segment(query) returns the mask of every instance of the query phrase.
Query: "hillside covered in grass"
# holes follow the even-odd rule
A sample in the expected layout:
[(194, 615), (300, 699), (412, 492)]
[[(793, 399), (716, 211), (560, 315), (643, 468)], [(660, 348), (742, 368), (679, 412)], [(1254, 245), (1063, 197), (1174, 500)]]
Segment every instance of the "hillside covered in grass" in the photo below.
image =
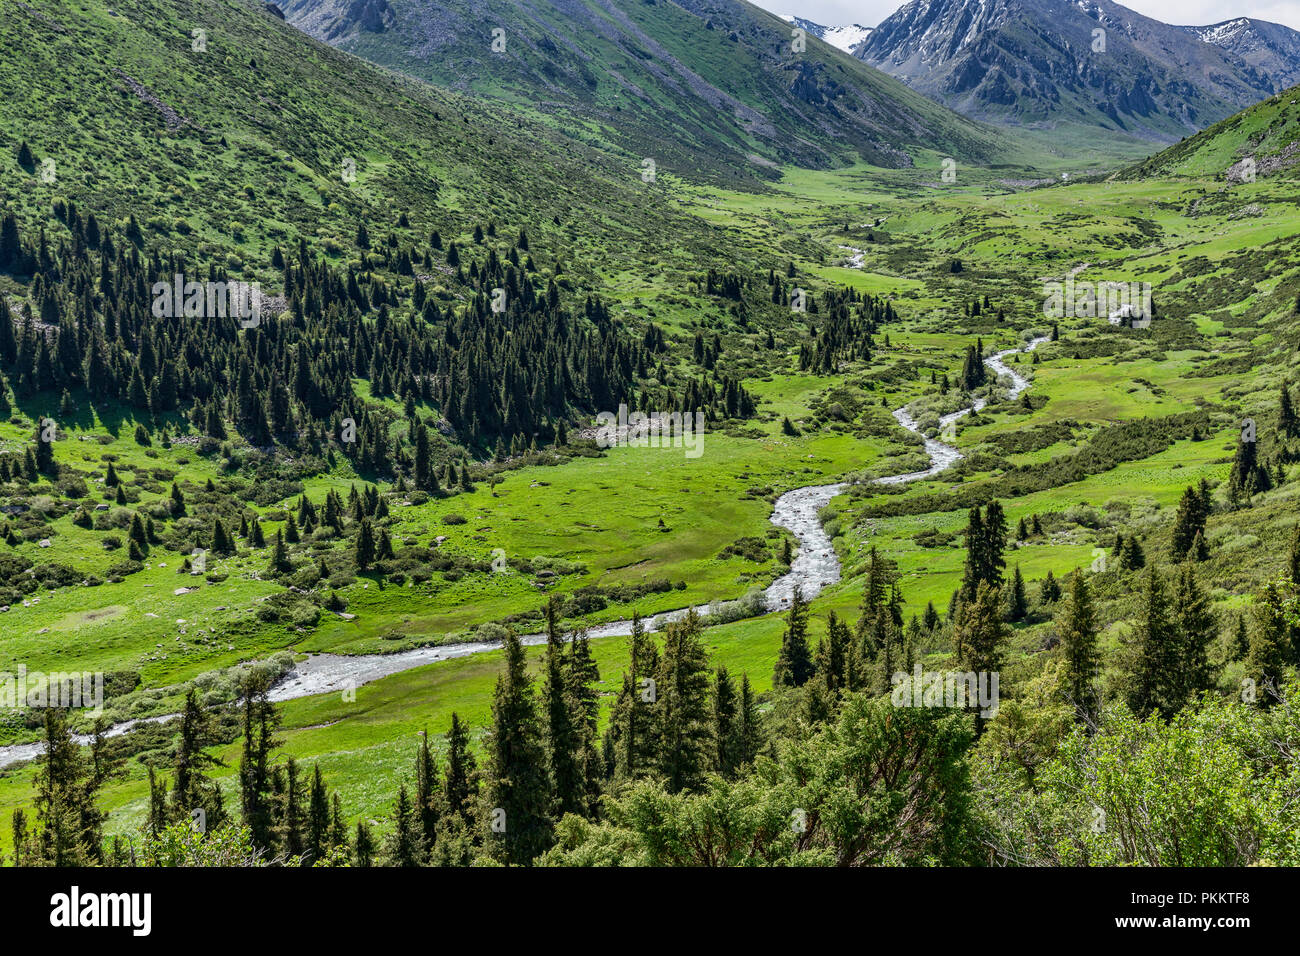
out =
[(439, 85), (490, 96), (528, 108), (578, 142), (613, 143), (637, 158), (651, 157), (665, 170), (730, 185), (775, 177), (779, 163), (824, 168), (858, 160), (885, 167), (911, 166), (918, 148), (974, 162), (1015, 153), (1018, 147), (1002, 134), (961, 117), (809, 34), (799, 50), (788, 23), (745, 2), (583, 2), (548, 8), (500, 0), (475, 4), (444, 0), (392, 0), (363, 4), (321, 0), (292, 0), (283, 6), (290, 21), (317, 37), (370, 60)]
[[(33, 3), (3, 22), (0, 227), (0, 671), (103, 675), (104, 709), (13, 706), (0, 726), (0, 847), (9, 863), (702, 864), (921, 865), (1294, 865), (1296, 604), (1300, 564), (1296, 351), (1300, 338), (1300, 197), (1284, 168), (1224, 181), (1225, 160), (1286, 153), (1293, 106), (1270, 101), (1245, 112), (1166, 168), (1077, 182), (964, 163), (947, 179), (941, 153), (918, 151), (915, 165), (781, 166), (778, 179), (744, 188), (667, 174), (651, 184), (599, 135), (588, 150), (517, 105), (399, 77), (311, 40), (256, 3)], [(700, 412), (699, 449), (601, 442), (597, 415), (628, 410)], [(261, 282), (266, 296), (258, 320), (156, 305), (177, 274), (194, 283)], [(893, 695), (917, 669), (999, 677), (1000, 705), (900, 703)], [(1047, 284), (1149, 283), (1151, 324), (1115, 323), (1084, 296), (1052, 315)], [(816, 553), (809, 591), (770, 613), (767, 588), (793, 569), (801, 548)], [(806, 525), (773, 522), (783, 495), (822, 489)], [(925, 438), (954, 453), (934, 471)], [(213, 823), (201, 836), (186, 822), (199, 806)]]

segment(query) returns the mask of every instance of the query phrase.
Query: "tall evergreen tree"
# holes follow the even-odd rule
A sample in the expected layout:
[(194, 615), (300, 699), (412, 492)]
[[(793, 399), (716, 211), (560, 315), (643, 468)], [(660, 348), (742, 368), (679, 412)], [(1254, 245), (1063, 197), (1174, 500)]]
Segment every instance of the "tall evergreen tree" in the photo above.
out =
[(447, 735), (447, 767), (443, 782), (444, 804), (448, 812), (459, 815), (467, 825), (472, 825), (475, 818), (475, 802), (477, 797), (476, 760), (469, 748), (469, 730), (454, 711), (451, 717), (451, 726)]
[(211, 720), (199, 703), (197, 691), (191, 686), (187, 692), (181, 716), (179, 738), (174, 765), (173, 786), (171, 798), (173, 820), (189, 818), (195, 809), (202, 809), (205, 829), (211, 831), (221, 826), (226, 820), (221, 788), (204, 774), (205, 767), (225, 766), (219, 759), (208, 754), (204, 748), (212, 742)]
[(526, 865), (551, 845), (553, 830), (553, 794), (542, 723), (537, 712), (532, 679), (527, 672), (524, 652), (517, 636), (509, 632), (503, 646), (504, 668), (497, 681), (492, 708), (493, 728), (487, 744), (483, 822), (486, 829), (485, 844), (492, 857), (503, 863)]
[(310, 788), (307, 819), (306, 860), (312, 862), (324, 859), (328, 854), (330, 847), (330, 835), (331, 821), (328, 797), (320, 769), (319, 764), (315, 764)]
[(740, 726), (736, 688), (724, 666), (720, 666), (715, 670), (712, 700), (712, 715), (714, 750), (713, 769), (728, 779), (734, 777), (741, 763), (741, 742), (739, 738)]
[(1192, 560), (1203, 560), (1207, 555), (1193, 553), (1193, 545), (1198, 534), (1203, 534), (1208, 514), (1203, 497), (1195, 488), (1189, 486), (1185, 491), (1179, 505), (1175, 518), (1171, 539), (1171, 555), (1175, 561)]
[(1098, 623), (1086, 577), (1076, 568), (1069, 581), (1069, 595), (1056, 617), (1056, 630), (1061, 643), (1066, 669), (1066, 691), (1077, 716), (1091, 727), (1095, 727), (1100, 719), (1100, 701), (1097, 683), (1100, 671), (1101, 659), (1098, 644)]
[(653, 640), (645, 633), (644, 624), (638, 613), (634, 613), (628, 645), (630, 666), (625, 670), (619, 695), (615, 703), (606, 740), (606, 760), (615, 775), (622, 779), (633, 779), (653, 772), (657, 749), (655, 713), (658, 697), (659, 654)]
[(576, 724), (575, 706), (566, 677), (565, 654), (563, 635), (558, 625), (558, 596), (552, 595), (545, 608), (547, 640), (544, 684), (542, 689), (545, 723), (545, 742), (557, 817), (567, 813), (580, 813), (585, 804), (585, 788), (580, 762), (581, 735)]
[(780, 686), (800, 687), (811, 677), (813, 669), (807, 636), (807, 608), (800, 589), (796, 586), (793, 592), (785, 630), (774, 671), (773, 684)]
[(1252, 609), (1252, 621), (1245, 672), (1247, 678), (1253, 682), (1256, 701), (1263, 707), (1271, 707), (1277, 700), (1285, 675), (1290, 639), (1291, 624), (1284, 589), (1277, 584), (1269, 582), (1257, 593)]
[(764, 734), (761, 716), (758, 710), (757, 701), (747, 674), (742, 672), (738, 709), (738, 729), (737, 733), (739, 766), (744, 767), (752, 764), (764, 747)]
[(1009, 621), (1018, 622), (1024, 619), (1028, 610), (1028, 605), (1024, 581), (1018, 563), (1014, 568), (1009, 595)]
[(1133, 712), (1143, 717), (1155, 710), (1168, 717), (1174, 709), (1171, 699), (1170, 679), (1177, 642), (1163, 578), (1153, 564), (1148, 569), (1143, 584), (1142, 605), (1136, 625), (1127, 646), (1126, 675), (1126, 698)]
[(420, 732), (420, 744), (417, 754), (416, 775), (415, 811), (419, 827), (422, 844), (426, 853), (432, 848), (435, 842), (440, 818), (440, 808), (442, 796), (436, 762), (431, 749), (427, 732)]
[(410, 797), (405, 784), (400, 784), (393, 814), (393, 825), (385, 839), (383, 854), (384, 865), (391, 867), (417, 867), (422, 865), (424, 858), (423, 848), (416, 807)]
[(698, 789), (710, 765), (711, 721), (707, 656), (700, 640), (701, 626), (699, 617), (692, 612), (683, 620), (670, 623), (664, 633), (663, 653), (659, 666), (657, 681), (658, 696), (656, 708), (658, 747), (658, 769), (669, 792)]
[(1170, 687), (1170, 702), (1177, 707), (1181, 707), (1212, 687), (1213, 682), (1208, 649), (1218, 632), (1218, 625), (1208, 593), (1199, 586), (1192, 563), (1185, 563), (1178, 569), (1172, 603), (1173, 611), (1172, 624), (1175, 637)]
[(239, 770), (242, 818), (244, 824), (249, 830), (253, 846), (265, 852), (275, 848), (274, 821), (271, 788), (270, 754), (276, 743), (274, 735), (278, 722), (278, 716), (268, 698), (268, 689), (265, 679), (251, 674), (240, 687), (244, 704), (242, 716), (243, 734), (242, 756)]

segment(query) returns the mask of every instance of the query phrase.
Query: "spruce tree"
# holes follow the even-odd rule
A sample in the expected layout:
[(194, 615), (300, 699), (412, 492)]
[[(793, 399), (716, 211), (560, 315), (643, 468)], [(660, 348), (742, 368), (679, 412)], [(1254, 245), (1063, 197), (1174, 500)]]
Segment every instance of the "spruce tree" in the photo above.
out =
[(1287, 438), (1293, 438), (1300, 434), (1300, 420), (1295, 411), (1287, 385), (1284, 381), (1280, 386), (1278, 430), (1279, 434)]
[(187, 692), (181, 716), (179, 738), (174, 764), (173, 785), (171, 799), (171, 818), (182, 820), (190, 817), (195, 809), (203, 810), (206, 831), (210, 831), (222, 826), (226, 817), (221, 789), (203, 773), (206, 767), (225, 766), (219, 759), (208, 754), (204, 749), (212, 739), (211, 721), (199, 702), (197, 691), (191, 686)]
[(1293, 531), (1288, 554), (1287, 571), (1290, 582), (1295, 587), (1300, 588), (1300, 524), (1297, 524)]
[(551, 845), (553, 830), (553, 796), (542, 723), (538, 716), (531, 677), (527, 672), (524, 652), (517, 636), (509, 632), (503, 644), (504, 669), (497, 681), (492, 708), (493, 728), (486, 747), (485, 786), (482, 824), (485, 828), (484, 843), (492, 858), (507, 864), (526, 865)]
[(712, 699), (712, 726), (714, 746), (713, 769), (728, 779), (733, 778), (740, 765), (740, 749), (738, 704), (736, 688), (724, 666), (719, 666), (715, 671)]
[(629, 667), (625, 670), (619, 695), (614, 705), (607, 742), (612, 751), (613, 774), (623, 779), (632, 779), (652, 772), (657, 750), (654, 716), (658, 699), (657, 681), (659, 662), (658, 651), (653, 641), (646, 634), (641, 616), (634, 612), (629, 640)]
[(1198, 533), (1203, 533), (1208, 513), (1202, 495), (1195, 489), (1189, 486), (1185, 491), (1178, 507), (1171, 536), (1171, 555), (1175, 561), (1181, 562), (1190, 556), (1192, 560), (1202, 560), (1206, 555), (1194, 553), (1193, 545)]
[(410, 798), (405, 784), (400, 784), (393, 814), (393, 827), (386, 836), (383, 853), (383, 862), (386, 867), (419, 867), (424, 859), (416, 809)]
[(983, 578), (982, 556), (984, 539), (983, 518), (980, 506), (970, 508), (968, 515), (968, 523), (965, 535), (965, 546), (966, 554), (961, 591), (961, 600), (968, 601), (974, 599), (979, 583)]
[(1002, 658), (1002, 648), (1009, 635), (1009, 630), (1002, 619), (1000, 609), (1000, 593), (998, 588), (981, 581), (973, 602), (963, 606), (960, 617), (954, 628), (954, 647), (958, 661), (969, 671), (990, 673), (1000, 669)]
[(796, 585), (793, 592), (785, 630), (774, 671), (773, 684), (779, 686), (801, 687), (812, 674), (812, 662), (807, 639), (807, 609), (800, 590)]
[(1096, 727), (1100, 717), (1100, 702), (1097, 684), (1101, 662), (1097, 636), (1098, 626), (1086, 577), (1076, 568), (1069, 581), (1069, 594), (1056, 618), (1056, 629), (1066, 667), (1066, 686), (1068, 696), (1077, 716), (1090, 727)]
[(83, 823), (87, 797), (83, 783), (84, 772), (82, 755), (68, 728), (64, 712), (58, 708), (47, 708), (44, 714), (45, 758), (38, 766), (34, 780), (35, 792), (36, 837), (35, 841), (37, 857), (43, 865), (59, 867), (91, 865), (99, 848), (96, 832), (88, 832)]
[(1268, 583), (1257, 593), (1252, 610), (1252, 621), (1245, 672), (1246, 678), (1253, 681), (1256, 702), (1262, 707), (1269, 707), (1277, 702), (1285, 675), (1290, 639), (1291, 627), (1284, 590), (1275, 583)]
[(1049, 569), (1040, 587), (1040, 601), (1045, 604), (1054, 603), (1061, 599), (1061, 589), (1051, 570)]
[(427, 731), (421, 731), (419, 749), (417, 753), (416, 776), (415, 810), (420, 830), (421, 839), (426, 852), (432, 848), (435, 842), (440, 816), (440, 807), (442, 796), (436, 762), (429, 744)]
[(271, 795), (270, 753), (277, 743), (273, 735), (278, 724), (278, 716), (267, 695), (268, 689), (265, 679), (251, 674), (240, 687), (244, 704), (242, 716), (243, 734), (243, 749), (239, 772), (242, 818), (244, 825), (249, 828), (253, 846), (268, 852), (274, 848), (274, 814)]
[(1145, 718), (1153, 709), (1167, 717), (1175, 710), (1170, 697), (1170, 679), (1175, 660), (1177, 637), (1174, 631), (1167, 594), (1162, 576), (1153, 564), (1148, 570), (1143, 583), (1142, 605), (1136, 625), (1127, 646), (1126, 675), (1126, 699), (1135, 714)]
[(581, 737), (575, 718), (575, 708), (566, 678), (564, 637), (558, 625), (558, 596), (552, 595), (545, 608), (547, 643), (542, 699), (544, 703), (545, 743), (557, 817), (570, 813), (580, 813), (584, 805), (584, 782), (579, 761)]
[(362, 518), (356, 538), (354, 557), (358, 569), (364, 572), (370, 569), (375, 560), (376, 552), (375, 538), (372, 526), (368, 518)]
[(443, 802), (448, 812), (459, 815), (467, 825), (472, 825), (475, 817), (475, 803), (477, 796), (476, 760), (469, 748), (469, 730), (454, 711), (451, 716), (451, 725), (447, 735), (447, 767), (443, 782)]
[(296, 760), (290, 757), (276, 775), (282, 782), (274, 804), (275, 829), (277, 841), (283, 853), (289, 857), (302, 857), (306, 850), (307, 822), (305, 803), (307, 792), (306, 782), (301, 778)]
[(293, 567), (289, 558), (283, 535), (280, 531), (277, 530), (272, 557), (268, 567), (268, 572), (272, 575), (284, 574), (292, 571)]
[(1018, 622), (1024, 619), (1027, 613), (1028, 607), (1024, 581), (1018, 563), (1014, 568), (1010, 590), (1009, 621)]
[(1218, 631), (1218, 625), (1208, 593), (1199, 586), (1193, 564), (1187, 563), (1179, 567), (1173, 597), (1173, 627), (1175, 638), (1170, 698), (1174, 707), (1182, 707), (1213, 686), (1208, 649)]
[(375, 845), (370, 829), (364, 821), (357, 821), (356, 832), (353, 848), (353, 866), (360, 868), (368, 868), (374, 865), (375, 855)]
[(743, 767), (751, 765), (763, 749), (764, 741), (764, 732), (755, 694), (752, 689), (747, 673), (742, 673), (739, 697), (737, 738), (739, 766)]
[(216, 555), (223, 556), (234, 553), (234, 544), (221, 519), (217, 518), (214, 523), (210, 550)]
[(699, 617), (691, 611), (684, 620), (671, 622), (666, 629), (657, 680), (658, 697), (656, 708), (658, 747), (657, 766), (669, 793), (696, 789), (701, 786), (710, 763), (711, 723), (707, 656), (700, 640), (701, 626)]
[(574, 724), (579, 736), (579, 767), (584, 783), (584, 815), (591, 816), (595, 814), (600, 793), (603, 772), (601, 758), (597, 745), (598, 731), (600, 673), (590, 649), (590, 643), (585, 631), (579, 630), (571, 637), (565, 677), (568, 695), (574, 711)]
[(331, 823), (329, 803), (319, 764), (315, 764), (310, 789), (307, 818), (306, 861), (313, 862), (324, 859), (328, 854), (330, 847), (330, 831)]

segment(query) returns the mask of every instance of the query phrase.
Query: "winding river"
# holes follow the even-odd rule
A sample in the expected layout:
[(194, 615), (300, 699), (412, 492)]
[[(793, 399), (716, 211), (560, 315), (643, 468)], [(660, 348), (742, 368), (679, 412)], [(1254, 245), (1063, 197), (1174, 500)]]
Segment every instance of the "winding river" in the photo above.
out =
[[(769, 614), (788, 607), (796, 586), (807, 599), (840, 579), (840, 563), (819, 518), (819, 511), (849, 486), (845, 483), (800, 487), (778, 497), (770, 522), (792, 532), (799, 544), (788, 573), (772, 583), (764, 593)], [(500, 649), (500, 642), (490, 641), (417, 648), (389, 654), (341, 655), (322, 653), (308, 656), (270, 690), (269, 699), (279, 702), (330, 692), (340, 692), (423, 665)], [(876, 479), (883, 484), (899, 484), (935, 477), (964, 457), (955, 447), (925, 436), (923, 444), (932, 464), (924, 470)], [(1022, 349), (1005, 349), (984, 360), (996, 376), (1010, 378), (1009, 395), (1014, 400), (1029, 386), (1029, 381), (1004, 363), (1013, 354), (1031, 351), (1049, 339), (1045, 336), (1033, 339)], [(44, 745), (38, 742), (0, 747), (0, 768), (40, 755)], [(588, 636), (594, 638), (629, 635), (632, 621), (625, 620), (587, 627)], [(691, 608), (665, 612), (642, 619), (647, 632), (661, 630), (667, 623), (685, 616)], [(164, 715), (116, 723), (105, 735), (118, 736), (139, 725), (167, 721), (178, 715)], [(940, 434), (963, 416), (986, 406), (985, 398), (977, 398), (972, 405), (940, 418)], [(910, 431), (920, 432), (916, 422), (904, 407), (892, 412), (899, 424)], [(545, 634), (529, 634), (520, 639), (525, 646), (545, 644)], [(694, 607), (701, 616), (708, 617), (710, 605)], [(89, 737), (77, 736), (79, 743), (90, 743)]]

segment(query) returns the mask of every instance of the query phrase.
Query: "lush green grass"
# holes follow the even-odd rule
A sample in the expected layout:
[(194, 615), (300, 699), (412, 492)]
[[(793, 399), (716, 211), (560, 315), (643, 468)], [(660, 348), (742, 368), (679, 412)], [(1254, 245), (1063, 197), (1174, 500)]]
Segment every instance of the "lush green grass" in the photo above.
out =
[[(1139, 534), (1154, 557), (1162, 554), (1172, 512), (1185, 486), (1224, 479), (1240, 417), (1258, 416), (1267, 453), (1277, 385), (1293, 373), (1294, 303), (1300, 292), (1300, 194), (1283, 175), (1225, 188), (1217, 177), (1239, 148), (1232, 137), (1268, 130), (1267, 150), (1286, 148), (1294, 107), (1280, 101), (1163, 158), (1160, 179), (1125, 178), (1015, 191), (1008, 171), (961, 166), (956, 184), (940, 181), (940, 154), (919, 150), (916, 169), (783, 170), (773, 188), (744, 192), (662, 176), (650, 191), (624, 181), (607, 153), (567, 160), (545, 130), (514, 131), (515, 113), (386, 77), (294, 36), (249, 7), (128, 0), (113, 6), (35, 1), (68, 26), (20, 69), (18, 21), (0, 26), (8, 128), (60, 163), (58, 191), (24, 178), (0, 182), (4, 203), (32, 224), (58, 194), (121, 218), (139, 208), (159, 215), (175, 243), (262, 264), (272, 244), (332, 240), (350, 250), (354, 219), (411, 209), (410, 237), (434, 227), (460, 237), (485, 215), (529, 215), (571, 291), (590, 281), (634, 330), (654, 322), (683, 347), (697, 331), (720, 335), (728, 368), (741, 369), (760, 414), (743, 429), (709, 432), (699, 459), (676, 449), (626, 449), (501, 472), (501, 483), (413, 505), (386, 483), (392, 539), (487, 563), (495, 556), (568, 562), (551, 592), (672, 582), (674, 588), (608, 604), (582, 624), (738, 596), (778, 575), (780, 535), (769, 522), (775, 496), (793, 487), (906, 468), (917, 447), (887, 416), (893, 406), (937, 398), (930, 370), (956, 384), (967, 347), (1008, 348), (1050, 324), (1042, 312), (1044, 277), (1151, 282), (1161, 316), (1149, 331), (1114, 330), (1101, 319), (1062, 319), (1060, 341), (1041, 348), (1026, 405), (993, 405), (956, 432), (967, 461), (951, 473), (890, 495), (840, 496), (828, 510), (846, 577), (814, 602), (814, 638), (829, 610), (855, 617), (865, 553), (873, 545), (898, 562), (909, 613), (946, 604), (961, 575), (964, 509), (942, 505), (919, 515), (876, 515), (877, 506), (992, 485), (1009, 471), (1081, 452), (1111, 425), (1202, 410), (1210, 424), (1201, 441), (1178, 439), (1154, 454), (1003, 502), (1011, 523), (1040, 514), (1051, 528), (1008, 554), (1029, 581), (1090, 565), (1117, 530)], [(527, 572), (478, 570), (401, 585), (370, 574), (339, 588), (353, 620), (329, 614), (304, 629), (258, 619), (259, 602), (284, 588), (260, 579), (270, 552), (242, 545), (240, 556), (208, 560), (214, 579), (176, 573), (181, 555), (156, 548), (143, 570), (122, 580), (36, 592), (0, 616), (0, 668), (135, 671), (142, 682), (131, 707), (166, 711), (195, 675), (279, 651), (373, 652), (463, 637), (476, 626), (536, 612), (546, 595)], [(355, 702), (327, 694), (283, 706), (285, 752), (321, 764), (352, 816), (383, 816), (399, 778), (409, 775), (417, 731), (444, 732), (453, 710), (482, 732), (500, 659), (497, 652), (424, 666), (359, 688)], [(767, 311), (745, 328), (729, 303), (701, 291), (702, 269), (720, 264), (759, 282), (791, 263), (798, 283), (892, 296), (902, 321), (877, 333), (873, 360), (821, 376), (797, 370), (799, 337), (824, 317)], [(101, 481), (111, 459), (137, 509), (166, 498), (173, 477), (189, 491), (223, 477), (222, 456), (201, 457), (190, 445), (140, 447), (131, 417), (98, 407), (61, 422), (55, 458), (87, 476), (90, 505), (112, 499)], [(1215, 515), (1209, 526), (1216, 605), (1235, 609), (1257, 581), (1275, 573), (1299, 493), (1291, 482), (1247, 511)], [(65, 563), (90, 582), (123, 558), (103, 540), (125, 529), (82, 529), (53, 507), (36, 535), (11, 550), (24, 561)], [(714, 660), (767, 689), (783, 623), (769, 617), (707, 629)], [(212, 131), (157, 135), (157, 120), (85, 51), (110, 42), (151, 87)], [(144, 767), (135, 759), (106, 792), (115, 831), (136, 827), (145, 807)], [(59, 396), (23, 400), (0, 429), (3, 447), (23, 450)], [(0, 815), (30, 802), (31, 767), (0, 772)], [(213, 24), (214, 56), (191, 70), (185, 26), (201, 14)], [(314, 501), (362, 481), (344, 464), (302, 481)], [(593, 642), (607, 693), (619, 684), (624, 639)], [(97, 89), (29, 90), (26, 76), (94, 76)], [(333, 165), (347, 153), (364, 159), (355, 189), (331, 181)], [(258, 105), (236, 120), (223, 113), (222, 83)], [(269, 539), (293, 496), (254, 508)], [(720, 553), (746, 536), (763, 540), (759, 562)], [(845, 268), (843, 245), (866, 250), (865, 269)], [(522, 144), (550, 143), (543, 158), (525, 163)], [(992, 313), (967, 315), (968, 302), (988, 295)], [(1028, 450), (1002, 453), (1005, 442), (1042, 438)], [(234, 69), (232, 48), (263, 66)], [(1020, 632), (1016, 649), (1034, 651), (1036, 634)], [(774, 351), (758, 346), (767, 327), (779, 335)], [(288, 130), (336, 130), (328, 142)], [(831, 402), (851, 410), (843, 422), (824, 413)], [(320, 61), (314, 71), (300, 62), (304, 46)], [(800, 426), (798, 438), (782, 433), (784, 417)], [(140, 174), (98, 177), (99, 166)], [(190, 234), (166, 224), (184, 213)], [(378, 401), (358, 379), (358, 400)], [(0, 295), (25, 291), (5, 278)], [(1062, 169), (1044, 160), (1044, 179)]]

